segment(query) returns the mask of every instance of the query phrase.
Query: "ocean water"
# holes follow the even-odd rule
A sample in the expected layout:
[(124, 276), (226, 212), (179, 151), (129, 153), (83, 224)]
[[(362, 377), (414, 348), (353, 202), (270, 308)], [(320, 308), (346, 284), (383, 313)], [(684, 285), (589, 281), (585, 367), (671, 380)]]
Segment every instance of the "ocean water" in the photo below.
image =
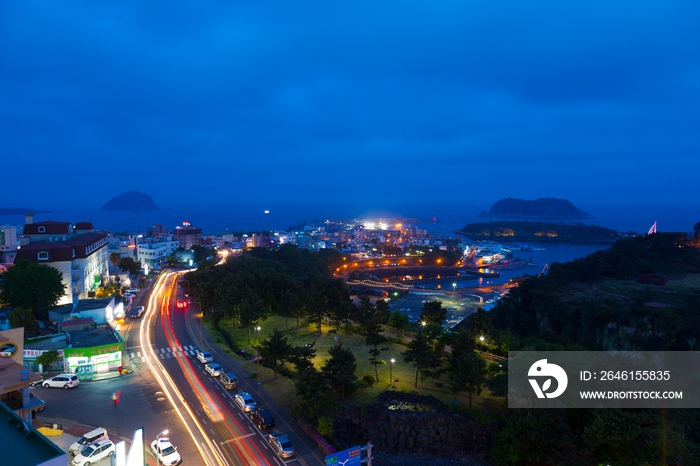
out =
[[(488, 210), (490, 206), (471, 204), (423, 206), (357, 206), (304, 204), (300, 205), (281, 204), (277, 205), (178, 205), (162, 206), (161, 210), (146, 212), (103, 212), (99, 207), (55, 209), (48, 212), (35, 214), (35, 221), (51, 220), (72, 222), (89, 221), (99, 230), (139, 232), (144, 233), (156, 223), (164, 225), (170, 230), (186, 221), (202, 229), (205, 234), (221, 233), (227, 231), (283, 230), (298, 222), (306, 220), (336, 218), (390, 219), (397, 218), (414, 218), (422, 221), (410, 225), (453, 236), (455, 231), (470, 223), (494, 220), (477, 216), (481, 210)], [(581, 205), (581, 209), (593, 215), (594, 219), (580, 220), (584, 224), (594, 224), (624, 232), (631, 231), (645, 234), (656, 221), (658, 231), (676, 231), (691, 232), (695, 223), (700, 222), (700, 205), (660, 205), (652, 206), (630, 205)], [(0, 216), (0, 224), (24, 225), (24, 215)]]

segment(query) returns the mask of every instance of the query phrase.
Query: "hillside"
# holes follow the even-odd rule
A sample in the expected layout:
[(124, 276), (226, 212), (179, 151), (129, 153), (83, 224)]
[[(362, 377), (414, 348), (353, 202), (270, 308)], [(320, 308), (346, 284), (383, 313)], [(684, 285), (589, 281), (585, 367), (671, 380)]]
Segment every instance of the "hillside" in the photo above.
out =
[(128, 191), (109, 200), (102, 208), (102, 210), (109, 211), (151, 211), (160, 209), (155, 204), (151, 196), (145, 193), (142, 193), (138, 191)]
[(460, 230), (454, 232), (463, 235), (475, 240), (481, 240), (531, 242), (613, 242), (628, 235), (604, 227), (579, 223), (512, 221), (499, 221), (495, 222), (484, 222), (467, 224)]
[(555, 219), (566, 220), (595, 218), (593, 216), (577, 208), (569, 201), (564, 199), (546, 198), (542, 198), (534, 200), (527, 200), (512, 198), (506, 198), (498, 201), (494, 204), (488, 212), (482, 210), (479, 217), (512, 218)]

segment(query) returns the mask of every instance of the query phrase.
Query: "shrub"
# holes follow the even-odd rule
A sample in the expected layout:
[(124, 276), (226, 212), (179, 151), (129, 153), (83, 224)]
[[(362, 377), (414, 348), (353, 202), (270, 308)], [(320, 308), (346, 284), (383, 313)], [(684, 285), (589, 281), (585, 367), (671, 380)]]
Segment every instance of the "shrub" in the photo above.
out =
[(362, 379), (368, 387), (372, 387), (375, 382), (375, 380), (374, 376), (370, 375), (364, 375)]
[(318, 420), (318, 433), (322, 435), (326, 439), (333, 441), (333, 422), (331, 418), (325, 417), (320, 417)]

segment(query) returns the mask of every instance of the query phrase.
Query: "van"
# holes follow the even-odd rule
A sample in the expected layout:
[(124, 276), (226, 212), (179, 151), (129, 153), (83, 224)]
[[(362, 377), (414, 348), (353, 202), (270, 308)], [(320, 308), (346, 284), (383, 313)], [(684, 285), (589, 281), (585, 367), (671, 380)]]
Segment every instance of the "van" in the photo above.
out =
[(108, 440), (109, 438), (108, 434), (106, 429), (100, 427), (89, 432), (84, 435), (70, 446), (69, 453), (74, 456), (80, 453), (84, 447), (101, 440)]
[(221, 374), (219, 379), (225, 389), (230, 390), (238, 388), (239, 383), (238, 379), (234, 373), (230, 372), (226, 372)]

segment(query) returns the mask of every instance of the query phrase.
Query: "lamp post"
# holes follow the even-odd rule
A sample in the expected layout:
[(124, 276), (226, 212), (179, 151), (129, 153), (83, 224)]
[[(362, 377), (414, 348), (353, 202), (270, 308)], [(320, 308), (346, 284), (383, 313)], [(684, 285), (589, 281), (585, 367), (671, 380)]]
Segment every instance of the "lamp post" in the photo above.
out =
[(393, 364), (395, 363), (395, 359), (391, 357), (390, 362), (390, 386), (393, 386)]
[(256, 328), (257, 332), (258, 342), (259, 345), (260, 336), (260, 332), (261, 328), (262, 327), (258, 326)]
[(456, 292), (456, 282), (453, 282), (452, 287), (453, 285), (453, 292)]
[(483, 352), (483, 346), (484, 336), (480, 336), (479, 338), (480, 342), (480, 351)]

